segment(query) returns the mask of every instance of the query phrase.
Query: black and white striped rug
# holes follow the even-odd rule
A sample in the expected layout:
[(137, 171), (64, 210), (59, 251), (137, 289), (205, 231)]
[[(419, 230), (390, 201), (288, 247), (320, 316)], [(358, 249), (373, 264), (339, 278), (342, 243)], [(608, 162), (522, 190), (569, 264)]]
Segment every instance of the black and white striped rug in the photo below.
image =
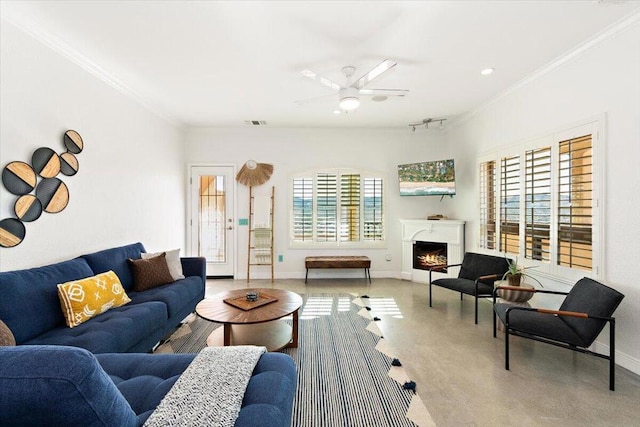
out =
[[(420, 398), (413, 391), (402, 388), (409, 379), (402, 367), (392, 366), (393, 350), (389, 348), (377, 326), (374, 300), (354, 295), (303, 295), (304, 302), (299, 321), (299, 347), (282, 350), (295, 360), (298, 368), (298, 385), (293, 410), (292, 425), (298, 427), (315, 426), (371, 426), (388, 427), (416, 426), (423, 427), (435, 425)], [(173, 334), (170, 339), (155, 351), (162, 353), (180, 353), (197, 352), (206, 346), (206, 339), (213, 330), (220, 326), (195, 316)]]

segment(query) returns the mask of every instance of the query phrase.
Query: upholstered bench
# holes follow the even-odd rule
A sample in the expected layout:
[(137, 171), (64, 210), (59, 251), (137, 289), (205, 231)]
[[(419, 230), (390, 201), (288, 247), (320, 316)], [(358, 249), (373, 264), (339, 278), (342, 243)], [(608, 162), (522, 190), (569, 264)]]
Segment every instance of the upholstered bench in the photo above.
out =
[(305, 266), (306, 270), (305, 279), (305, 283), (307, 283), (309, 268), (322, 269), (342, 269), (363, 268), (365, 271), (365, 278), (371, 283), (370, 269), (371, 261), (368, 257), (364, 256), (310, 256), (305, 258)]

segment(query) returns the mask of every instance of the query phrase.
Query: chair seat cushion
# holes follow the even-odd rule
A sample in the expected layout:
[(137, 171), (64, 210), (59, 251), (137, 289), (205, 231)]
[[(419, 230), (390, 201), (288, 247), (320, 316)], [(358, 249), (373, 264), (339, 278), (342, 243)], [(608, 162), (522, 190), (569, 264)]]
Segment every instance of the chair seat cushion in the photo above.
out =
[(84, 348), (94, 353), (110, 353), (127, 352), (139, 342), (151, 335), (159, 334), (161, 339), (161, 331), (168, 318), (166, 305), (161, 302), (148, 302), (143, 304), (127, 305), (112, 309), (89, 320), (73, 328), (69, 328), (65, 325), (54, 328), (24, 343), (32, 345), (41, 344), (74, 346)]
[[(525, 332), (529, 334), (582, 347), (586, 347), (586, 343), (579, 337), (573, 329), (569, 326), (558, 316), (531, 311), (519, 310), (511, 310), (509, 314), (509, 328)], [(494, 304), (494, 310), (501, 321), (506, 324), (506, 312), (508, 308), (513, 307), (513, 304), (501, 303)]]
[(145, 422), (177, 380), (194, 358), (196, 354), (159, 354), (155, 355), (143, 354), (130, 354), (125, 357), (120, 354), (100, 354), (95, 357), (127, 401), (138, 417), (141, 425)]
[[(432, 284), (449, 289), (461, 292), (470, 295), (476, 295), (475, 281), (473, 280), (461, 278), (443, 278), (432, 281)], [(493, 290), (493, 286), (478, 282), (478, 295), (492, 295)]]

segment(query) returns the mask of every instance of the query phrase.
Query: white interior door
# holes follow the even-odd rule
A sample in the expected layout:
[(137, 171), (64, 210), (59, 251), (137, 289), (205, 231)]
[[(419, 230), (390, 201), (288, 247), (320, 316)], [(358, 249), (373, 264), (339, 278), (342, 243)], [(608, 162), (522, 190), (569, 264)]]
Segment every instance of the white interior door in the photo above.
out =
[(206, 276), (234, 276), (234, 243), (235, 239), (234, 214), (234, 168), (230, 166), (191, 166), (190, 171), (191, 212), (190, 217), (191, 253), (195, 256), (201, 256), (206, 258)]

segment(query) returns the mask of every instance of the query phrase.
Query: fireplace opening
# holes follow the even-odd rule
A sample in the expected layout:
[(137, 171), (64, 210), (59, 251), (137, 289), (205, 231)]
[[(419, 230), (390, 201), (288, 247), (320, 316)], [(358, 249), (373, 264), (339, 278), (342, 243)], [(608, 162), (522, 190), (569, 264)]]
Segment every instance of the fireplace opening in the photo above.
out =
[(446, 272), (446, 268), (442, 268), (447, 265), (447, 243), (417, 241), (413, 243), (413, 269), (427, 270), (440, 267), (442, 272)]

